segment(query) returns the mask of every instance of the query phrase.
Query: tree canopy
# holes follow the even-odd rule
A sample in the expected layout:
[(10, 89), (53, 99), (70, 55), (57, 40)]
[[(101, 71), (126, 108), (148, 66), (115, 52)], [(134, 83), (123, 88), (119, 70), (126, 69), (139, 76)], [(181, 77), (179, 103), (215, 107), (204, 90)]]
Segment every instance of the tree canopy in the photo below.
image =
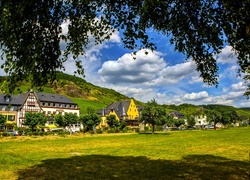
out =
[(71, 125), (76, 124), (78, 120), (78, 116), (76, 114), (70, 113), (65, 113), (64, 115), (58, 114), (56, 114), (54, 118), (55, 122), (56, 123), (60, 126), (65, 128), (66, 127), (70, 127)]
[(140, 119), (144, 124), (151, 124), (152, 126), (152, 134), (154, 134), (154, 131), (155, 125), (162, 125), (166, 123), (167, 119), (165, 108), (161, 106), (153, 99), (154, 100), (152, 100), (148, 102), (147, 103), (142, 111)]
[(35, 128), (38, 125), (44, 125), (46, 123), (47, 119), (47, 117), (42, 113), (41, 112), (37, 113), (32, 112), (29, 112), (25, 113), (25, 119), (23, 125), (29, 126), (32, 130), (33, 132)]
[(0, 115), (0, 126), (5, 126), (6, 122), (7, 121), (6, 116), (5, 116), (1, 114)]
[[(74, 1), (66, 0), (2, 0), (0, 3), (0, 45), (3, 59), (5, 60), (2, 66), (9, 77), (9, 89), (14, 90), (17, 81), (29, 78), (34, 86), (41, 87), (51, 80), (55, 80), (55, 72), (60, 69), (64, 69), (63, 64), (67, 59), (69, 54), (73, 54), (74, 59), (78, 68), (77, 72), (83, 75), (83, 69), (81, 65), (81, 61), (76, 58), (81, 54), (84, 54), (86, 48), (89, 42), (89, 35), (93, 36), (97, 44), (109, 38), (116, 29), (124, 34), (122, 40), (125, 47), (135, 51), (142, 48), (156, 49), (156, 45), (150, 41), (151, 38), (147, 35), (147, 31), (151, 29), (170, 37), (170, 42), (175, 45), (175, 50), (185, 54), (187, 58), (192, 58), (195, 62), (202, 78), (204, 82), (210, 85), (218, 85), (218, 68), (216, 58), (216, 54), (220, 52), (225, 45), (230, 45), (238, 59), (238, 63), (240, 66), (239, 73), (244, 74), (244, 79), (249, 80), (250, 63), (249, 59), (250, 49), (250, 1), (246, 0), (239, 1), (223, 0), (192, 0), (188, 1), (172, 0), (122, 0), (112, 1), (108, 0), (94, 1), (88, 1), (78, 0)], [(62, 32), (62, 23), (68, 24), (67, 32)], [(66, 48), (61, 47), (61, 43), (66, 43)], [(247, 90), (246, 95), (250, 94)]]
[(90, 107), (88, 107), (87, 110), (87, 114), (82, 115), (79, 117), (79, 121), (83, 122), (81, 123), (86, 127), (84, 127), (86, 131), (94, 130), (95, 132), (95, 127), (100, 124), (101, 120), (101, 117), (95, 112), (94, 108)]

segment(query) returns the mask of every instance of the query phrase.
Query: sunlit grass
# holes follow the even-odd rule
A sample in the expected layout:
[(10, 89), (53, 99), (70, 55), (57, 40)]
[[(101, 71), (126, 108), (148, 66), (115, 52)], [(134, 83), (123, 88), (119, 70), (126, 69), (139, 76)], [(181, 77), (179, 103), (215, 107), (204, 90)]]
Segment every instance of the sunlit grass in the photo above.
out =
[(191, 179), (245, 179), (249, 177), (249, 172), (250, 128), (240, 128), (238, 129), (195, 131), (181, 131), (160, 133), (155, 135), (149, 134), (103, 134), (97, 135), (81, 134), (64, 137), (60, 136), (28, 137), (0, 138), (0, 179), (106, 179)]

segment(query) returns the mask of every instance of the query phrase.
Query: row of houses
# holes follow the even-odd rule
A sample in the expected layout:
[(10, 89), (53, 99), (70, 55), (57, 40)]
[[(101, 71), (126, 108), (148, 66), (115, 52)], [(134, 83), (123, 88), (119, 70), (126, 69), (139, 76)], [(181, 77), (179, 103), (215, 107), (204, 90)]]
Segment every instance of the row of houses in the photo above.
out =
[[(23, 123), (26, 112), (41, 112), (45, 114), (48, 118), (46, 126), (54, 125), (54, 121), (53, 116), (57, 114), (63, 115), (66, 113), (72, 113), (78, 116), (80, 115), (80, 110), (77, 104), (65, 96), (61, 95), (44, 93), (38, 92), (34, 92), (32, 89), (31, 91), (17, 95), (8, 95), (0, 94), (0, 113), (6, 117), (7, 121), (5, 128), (0, 126), (0, 130), (5, 130), (3, 129), (11, 130), (15, 127), (24, 127)], [(98, 128), (107, 127), (106, 116), (111, 115), (111, 114), (115, 115), (117, 120), (122, 120), (126, 121), (128, 125), (133, 126), (139, 126), (139, 110), (132, 99), (125, 101), (112, 103), (107, 107), (97, 112), (103, 118)], [(72, 125), (72, 129), (79, 130), (82, 126), (81, 121), (77, 123)]]
[[(8, 95), (0, 94), (0, 114), (4, 115), (7, 120), (6, 127), (0, 126), (0, 130), (5, 130), (3, 129), (11, 130), (15, 127), (24, 127), (23, 123), (26, 112), (42, 112), (49, 118), (45, 126), (49, 127), (54, 125), (54, 115), (59, 114), (63, 115), (66, 113), (72, 113), (78, 116), (80, 115), (80, 110), (77, 103), (75, 103), (71, 100), (65, 96), (61, 95), (44, 93), (39, 92), (35, 92), (31, 90), (31, 91), (17, 95), (8, 96)], [(132, 99), (124, 101), (112, 103), (105, 108), (98, 111), (98, 114), (101, 116), (102, 120), (97, 128), (103, 128), (108, 126), (106, 119), (106, 117), (110, 115), (114, 115), (118, 121), (125, 121), (127, 124), (127, 126), (134, 127), (138, 127), (140, 123), (139, 119), (140, 111), (144, 108), (141, 106), (136, 106), (135, 102)], [(196, 122), (196, 126), (207, 125), (207, 119), (204, 115), (200, 117), (195, 117)], [(184, 119), (184, 115), (178, 112), (171, 112), (170, 115), (172, 115), (174, 119)], [(72, 128), (76, 130), (80, 130), (80, 128), (83, 128), (81, 122), (76, 122), (78, 123), (72, 125)]]

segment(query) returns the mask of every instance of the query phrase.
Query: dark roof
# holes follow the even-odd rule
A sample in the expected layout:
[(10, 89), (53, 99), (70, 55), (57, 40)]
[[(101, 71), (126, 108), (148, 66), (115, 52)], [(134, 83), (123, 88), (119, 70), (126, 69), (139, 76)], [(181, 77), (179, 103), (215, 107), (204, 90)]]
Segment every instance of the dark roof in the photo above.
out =
[(23, 93), (19, 95), (12, 95), (9, 97), (5, 94), (0, 94), (0, 104), (5, 105), (10, 105), (8, 104), (15, 105), (22, 105), (24, 102), (28, 94), (29, 93)]
[(127, 115), (128, 108), (130, 104), (130, 100), (126, 100), (128, 101), (116, 102), (112, 103), (106, 108), (109, 109), (113, 109), (120, 118), (124, 116), (128, 116)]
[[(0, 103), (1, 107), (5, 105), (20, 106), (24, 103), (29, 93), (30, 92), (28, 92), (17, 95), (11, 95), (9, 99), (6, 94), (0, 94)], [(35, 94), (40, 102), (53, 102), (58, 103), (73, 104), (77, 104), (75, 103), (65, 96), (61, 95), (51, 94), (45, 93), (35, 92)]]
[(111, 110), (112, 112), (112, 109), (103, 108), (105, 109), (98, 110), (98, 112), (97, 113), (102, 116), (105, 116), (109, 114)]
[(62, 103), (73, 104), (77, 104), (75, 103), (71, 100), (65, 96), (61, 95), (53, 94), (43, 93), (37, 92), (35, 93), (37, 97), (40, 102), (49, 102)]
[(170, 112), (169, 114), (175, 117), (180, 118), (184, 118), (184, 115), (182, 113), (178, 112)]
[(136, 106), (138, 110), (138, 111), (142, 111), (144, 108), (144, 106)]

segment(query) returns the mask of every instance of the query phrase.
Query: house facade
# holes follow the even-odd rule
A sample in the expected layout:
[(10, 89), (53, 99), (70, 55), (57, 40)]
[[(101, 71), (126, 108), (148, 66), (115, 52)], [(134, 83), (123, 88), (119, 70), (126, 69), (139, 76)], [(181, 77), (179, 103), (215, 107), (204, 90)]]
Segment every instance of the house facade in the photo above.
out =
[(98, 111), (98, 114), (100, 114), (103, 120), (102, 122), (104, 127), (105, 122), (107, 125), (106, 120), (106, 116), (113, 114), (115, 115), (118, 121), (124, 121), (126, 122), (128, 126), (138, 126), (140, 122), (139, 121), (139, 112), (136, 105), (135, 104), (133, 99), (128, 100), (119, 102), (114, 102), (112, 103), (102, 110)]
[(116, 111), (112, 109), (103, 108), (102, 110), (98, 111), (98, 113), (101, 117), (101, 122), (97, 127), (97, 128), (101, 128), (108, 127), (108, 125), (106, 117), (110, 115), (114, 115), (115, 116), (117, 121), (121, 121), (120, 120), (117, 114), (116, 115)]
[(201, 115), (193, 117), (195, 118), (195, 126), (200, 128), (204, 127), (210, 123), (207, 121), (207, 116), (205, 115)]
[[(20, 127), (24, 127), (23, 123), (25, 119), (25, 112), (41, 112), (45, 114), (48, 118), (47, 124), (45, 125), (53, 124), (54, 120), (53, 116), (57, 114), (73, 113), (79, 116), (79, 110), (78, 105), (65, 96), (60, 95), (35, 92), (31, 90), (31, 91), (17, 95), (12, 95), (10, 96), (2, 94), (0, 96), (0, 113), (6, 117), (7, 121), (5, 129), (13, 129), (15, 126)], [(73, 128), (80, 128), (80, 123), (76, 123), (78, 124), (73, 125)]]

